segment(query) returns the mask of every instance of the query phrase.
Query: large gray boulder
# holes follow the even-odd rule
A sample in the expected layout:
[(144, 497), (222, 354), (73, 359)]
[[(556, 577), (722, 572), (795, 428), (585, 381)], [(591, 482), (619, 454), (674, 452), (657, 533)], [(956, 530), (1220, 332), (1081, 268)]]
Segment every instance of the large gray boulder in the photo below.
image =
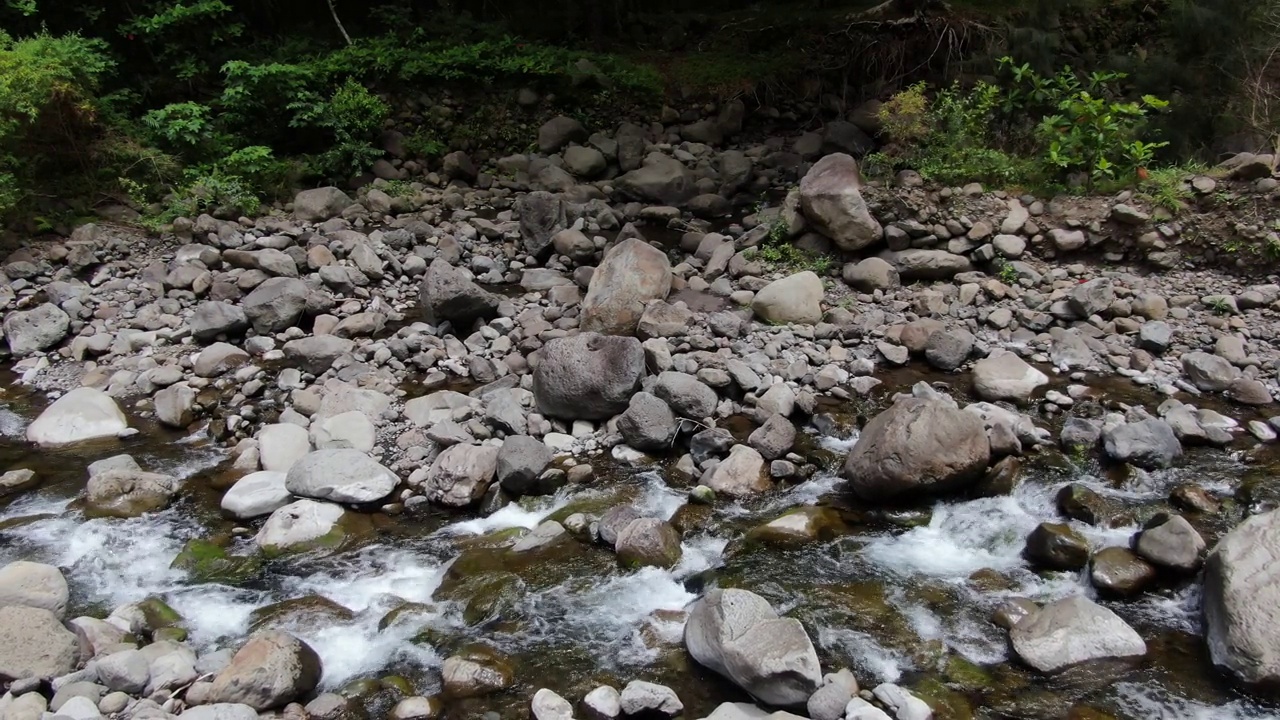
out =
[(91, 517), (105, 517), (128, 518), (165, 509), (178, 492), (179, 481), (176, 477), (127, 468), (118, 468), (91, 475), (86, 486), (86, 497), (85, 512)]
[(539, 411), (547, 416), (570, 420), (581, 419), (596, 420), (607, 419), (626, 410), (631, 397), (639, 388), (645, 372), (644, 349), (636, 338), (600, 335), (589, 331), (570, 337), (553, 339), (541, 349), (539, 362), (533, 374), (533, 391)]
[(320, 375), (329, 369), (337, 359), (353, 350), (355, 346), (354, 341), (331, 335), (313, 335), (288, 341), (282, 348), (285, 358), (292, 365), (314, 375)]
[(1197, 351), (1185, 354), (1181, 358), (1182, 371), (1198, 389), (1208, 392), (1219, 392), (1227, 390), (1236, 379), (1241, 376), (1241, 372), (1226, 359), (1217, 355)]
[(275, 277), (267, 280), (255, 288), (242, 302), (242, 308), (246, 317), (256, 331), (261, 334), (280, 332), (296, 325), (306, 309), (310, 290), (305, 282), (297, 278)]
[(235, 519), (249, 519), (269, 515), (276, 510), (289, 504), (293, 498), (286, 486), (287, 473), (274, 471), (261, 471), (247, 475), (236, 482), (223, 496), (220, 503), (221, 509)]
[(1050, 381), (1044, 373), (1029, 365), (1014, 353), (1003, 351), (996, 351), (974, 364), (972, 373), (975, 393), (983, 400), (994, 402), (1004, 400), (1021, 403), (1027, 402), (1035, 391)]
[(343, 519), (346, 511), (339, 505), (307, 499), (301, 499), (273, 511), (255, 537), (257, 545), (270, 555), (275, 555), (327, 546), (342, 541), (342, 532), (339, 524)]
[(15, 357), (21, 357), (48, 349), (60, 343), (68, 333), (70, 325), (70, 317), (59, 307), (50, 303), (46, 303), (29, 310), (12, 312), (5, 316), (3, 323), (3, 331), (11, 352)]
[(399, 483), (399, 478), (391, 471), (363, 452), (348, 448), (316, 450), (308, 454), (292, 465), (287, 474), (285, 484), (287, 490), (297, 496), (343, 503), (367, 503), (378, 502), (391, 494)]
[(644, 158), (643, 165), (615, 179), (615, 187), (624, 194), (638, 200), (673, 206), (680, 206), (697, 194), (696, 177), (683, 163), (667, 155), (655, 151)]
[(828, 237), (843, 251), (857, 251), (879, 242), (883, 237), (883, 228), (870, 212), (866, 202), (860, 192), (862, 181), (857, 161), (846, 153), (836, 153), (825, 157), (815, 163), (799, 184), (801, 208), (807, 220), (820, 232)]
[(519, 220), (520, 233), (526, 252), (536, 257), (542, 257), (553, 245), (553, 238), (568, 227), (565, 203), (560, 196), (544, 191), (535, 191), (518, 198), (514, 208)]
[(565, 116), (557, 116), (545, 122), (538, 130), (538, 143), (540, 152), (547, 154), (555, 153), (572, 142), (583, 142), (587, 140), (588, 133), (582, 124), (576, 119)]
[(499, 449), (491, 446), (460, 444), (445, 449), (436, 459), (427, 473), (427, 494), (431, 501), (450, 507), (466, 507), (478, 502), (483, 498), (496, 476)]
[(420, 296), (426, 322), (433, 324), (450, 322), (457, 328), (468, 331), (477, 320), (487, 320), (497, 316), (500, 297), (480, 287), (461, 270), (440, 258), (436, 258), (422, 278)]
[(0, 679), (55, 678), (71, 672), (80, 660), (80, 645), (76, 635), (65, 628), (54, 614), (46, 609), (14, 605), (0, 608)]
[(333, 187), (322, 187), (299, 192), (294, 199), (294, 215), (302, 222), (321, 222), (336, 217), (355, 203), (343, 190)]
[(1182, 447), (1172, 427), (1164, 420), (1152, 418), (1135, 423), (1125, 423), (1104, 429), (1102, 438), (1105, 452), (1113, 459), (1150, 470), (1170, 467), (1182, 454)]
[(1275, 573), (1275, 558), (1280, 556), (1280, 509), (1248, 518), (1224, 536), (1211, 552), (1205, 562), (1202, 604), (1206, 639), (1212, 661), (1246, 683), (1275, 687), (1280, 684), (1280, 576)]
[(718, 401), (718, 396), (712, 388), (699, 380), (695, 376), (683, 373), (668, 371), (660, 374), (653, 388), (653, 394), (669, 405), (672, 411), (681, 417), (699, 420), (710, 417), (714, 414)]
[(1113, 612), (1080, 594), (1047, 605), (1024, 618), (1014, 626), (1010, 633), (1012, 647), (1022, 661), (1040, 672), (1053, 673), (1083, 662), (1113, 658), (1139, 657), (1146, 654), (1147, 648), (1141, 636)]
[(964, 412), (946, 399), (902, 397), (867, 424), (844, 465), (844, 474), (855, 494), (867, 500), (878, 500), (945, 491), (961, 487), (979, 478), (990, 462), (990, 447), (982, 421), (976, 414)]
[(764, 598), (749, 591), (738, 589), (717, 589), (709, 592), (693, 605), (685, 626), (684, 639), (689, 653), (697, 662), (730, 680), (763, 703), (785, 707), (803, 706), (821, 684), (822, 672), (814, 646), (800, 622), (793, 618), (781, 618)]
[(322, 672), (321, 660), (312, 648), (303, 641), (287, 633), (274, 630), (268, 630), (256, 634), (236, 653), (228, 666), (215, 677), (208, 692), (209, 703), (237, 703), (247, 705), (261, 712), (281, 707), (310, 693), (319, 683)]
[(59, 569), (50, 565), (26, 561), (14, 561), (0, 569), (0, 606), (19, 606), (32, 607), (48, 610), (61, 620), (65, 617), (69, 593), (67, 582)]
[(71, 391), (46, 408), (27, 428), (26, 437), (28, 441), (44, 447), (63, 445), (103, 438), (116, 437), (128, 429), (128, 421), (114, 399), (101, 390), (87, 387), (82, 387)]
[(942, 250), (914, 249), (885, 252), (879, 256), (894, 267), (902, 280), (948, 280), (960, 273), (973, 270), (972, 264), (967, 257)]
[(678, 532), (668, 523), (657, 518), (643, 517), (631, 521), (618, 533), (615, 543), (615, 549), (620, 563), (626, 567), (642, 567), (649, 566), (671, 568), (678, 564), (682, 556), (682, 549)]
[(748, 497), (769, 491), (773, 486), (768, 467), (762, 455), (755, 449), (746, 445), (734, 445), (725, 459), (719, 463), (704, 480), (704, 483), (718, 494), (733, 497)]
[(632, 396), (627, 410), (619, 416), (617, 423), (618, 430), (627, 444), (634, 448), (645, 451), (663, 451), (671, 448), (678, 428), (677, 419), (668, 404), (656, 396), (646, 392), (639, 392)]
[(761, 289), (753, 299), (752, 308), (757, 317), (770, 324), (815, 324), (821, 321), (823, 316), (821, 303), (825, 290), (821, 279), (811, 271), (804, 271), (775, 281)]
[(600, 264), (593, 274), (581, 307), (581, 328), (585, 331), (611, 335), (633, 335), (648, 303), (665, 299), (670, 291), (672, 276), (671, 266), (666, 254), (641, 239), (633, 237), (623, 241), (606, 252)]
[(518, 435), (507, 437), (499, 450), (496, 460), (496, 478), (504, 490), (516, 496), (535, 494), (543, 494), (548, 488), (543, 487), (539, 480), (543, 472), (554, 459), (554, 453), (544, 442), (530, 436)]

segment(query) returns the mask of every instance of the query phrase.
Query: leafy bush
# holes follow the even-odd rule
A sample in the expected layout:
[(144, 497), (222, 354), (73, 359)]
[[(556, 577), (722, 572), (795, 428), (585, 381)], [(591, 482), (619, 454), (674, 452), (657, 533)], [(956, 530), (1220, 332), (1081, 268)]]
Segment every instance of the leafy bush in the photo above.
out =
[(386, 103), (353, 79), (349, 79), (334, 91), (327, 101), (317, 102), (296, 101), (290, 106), (296, 113), (292, 126), (321, 128), (331, 133), (332, 139), (327, 150), (314, 157), (312, 169), (318, 174), (337, 179), (348, 177), (364, 171), (375, 160), (383, 156), (383, 151), (372, 144), (381, 130), (390, 110)]

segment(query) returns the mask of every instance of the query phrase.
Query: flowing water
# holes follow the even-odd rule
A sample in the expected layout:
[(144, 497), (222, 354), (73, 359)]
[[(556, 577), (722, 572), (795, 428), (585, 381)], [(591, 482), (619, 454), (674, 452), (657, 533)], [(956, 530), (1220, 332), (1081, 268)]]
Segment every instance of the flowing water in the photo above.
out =
[[(420, 515), (374, 518), (358, 541), (336, 554), (275, 560), (240, 586), (199, 583), (169, 565), (190, 538), (230, 538), (231, 551), (251, 552), (251, 542), (216, 512), (219, 490), (232, 480), (224, 452), (197, 437), (181, 438), (151, 426), (135, 439), (68, 452), (33, 454), (18, 438), (34, 409), (17, 402), (0, 412), (0, 469), (32, 467), (45, 479), (41, 487), (0, 508), (0, 562), (32, 558), (62, 567), (72, 585), (72, 613), (102, 616), (115, 606), (158, 595), (182, 615), (192, 642), (204, 650), (234, 646), (271, 607), (273, 621), (305, 638), (324, 660), (323, 687), (361, 695), (372, 708), (386, 708), (388, 692), (364, 681), (399, 675), (423, 695), (438, 691), (442, 659), (469, 643), (482, 642), (511, 658), (518, 685), (506, 694), (451, 705), (451, 717), (495, 709), (505, 717), (526, 717), (528, 696), (544, 685), (576, 700), (601, 681), (619, 684), (639, 677), (675, 687), (693, 717), (702, 717), (723, 700), (746, 701), (743, 693), (690, 662), (680, 644), (685, 609), (709, 585), (749, 587), (806, 624), (827, 667), (850, 666), (865, 687), (890, 680), (911, 686), (943, 708), (938, 717), (1059, 718), (1074, 709), (1093, 708), (1118, 718), (1236, 720), (1280, 717), (1275, 710), (1232, 690), (1209, 665), (1199, 630), (1199, 591), (1195, 582), (1160, 589), (1132, 602), (1107, 603), (1140, 631), (1152, 650), (1143, 662), (1039, 678), (1010, 661), (1006, 633), (988, 621), (993, 607), (1015, 595), (1045, 601), (1091, 591), (1083, 574), (1035, 572), (1020, 555), (1026, 535), (1040, 522), (1059, 519), (1053, 498), (1061, 486), (1076, 481), (1131, 508), (1161, 508), (1172, 486), (1189, 479), (1229, 495), (1244, 470), (1223, 453), (1195, 454), (1178, 470), (1113, 477), (1094, 466), (1048, 454), (1029, 462), (1016, 492), (1004, 497), (948, 500), (897, 514), (873, 515), (849, 504), (831, 467), (810, 480), (748, 503), (684, 508), (687, 488), (669, 486), (663, 469), (612, 470), (606, 481), (509, 506), (486, 518), (431, 510)], [(518, 557), (507, 549), (513, 537), (549, 518), (562, 519), (572, 512), (598, 513), (622, 501), (685, 528), (684, 557), (674, 569), (623, 570), (608, 550), (571, 541)], [(165, 511), (137, 519), (84, 519), (76, 504), (89, 460), (129, 452), (146, 468), (182, 477), (184, 498)], [(785, 546), (743, 540), (745, 532), (795, 507), (818, 504), (835, 508), (849, 525), (832, 540)], [(1095, 546), (1126, 545), (1136, 526), (1103, 529), (1078, 525)], [(846, 453), (856, 437), (812, 437), (807, 440), (836, 459)], [(476, 593), (467, 583), (491, 577), (505, 580)], [(1210, 541), (1231, 523), (1200, 528)]]

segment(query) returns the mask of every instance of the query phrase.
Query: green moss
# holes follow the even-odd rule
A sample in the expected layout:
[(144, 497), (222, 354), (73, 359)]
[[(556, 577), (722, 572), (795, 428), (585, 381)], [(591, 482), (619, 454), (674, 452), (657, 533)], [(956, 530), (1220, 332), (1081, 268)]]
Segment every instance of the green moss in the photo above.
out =
[(354, 613), (345, 607), (323, 596), (312, 595), (291, 599), (265, 606), (253, 611), (250, 616), (250, 629), (253, 633), (266, 628), (323, 627), (350, 622), (354, 617)]
[(207, 540), (194, 539), (187, 542), (171, 564), (171, 568), (187, 571), (194, 583), (218, 583), (230, 585), (241, 585), (255, 578), (262, 571), (262, 559), (257, 556), (240, 556), (228, 555), (226, 549)]

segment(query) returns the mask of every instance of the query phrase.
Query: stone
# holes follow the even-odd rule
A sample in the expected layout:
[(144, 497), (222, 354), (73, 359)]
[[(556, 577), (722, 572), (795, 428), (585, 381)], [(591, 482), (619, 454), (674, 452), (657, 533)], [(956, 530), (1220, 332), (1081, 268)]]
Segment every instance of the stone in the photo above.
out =
[(295, 463), (311, 451), (310, 436), (307, 429), (291, 423), (276, 423), (262, 427), (255, 436), (258, 440), (261, 466), (264, 470), (283, 473), (287, 473)]
[(31, 678), (53, 678), (65, 675), (74, 670), (80, 658), (80, 645), (76, 635), (65, 628), (54, 614), (46, 609), (13, 605), (0, 608), (0, 677), (15, 680)]
[(694, 314), (682, 304), (672, 305), (660, 300), (651, 302), (647, 305), (637, 325), (637, 333), (640, 338), (645, 339), (671, 337), (683, 337), (688, 335), (695, 318)]
[(140, 650), (126, 650), (101, 657), (95, 658), (94, 663), (96, 667), (98, 679), (107, 689), (136, 695), (142, 693), (147, 686), (150, 678), (150, 664), (148, 659)]
[(255, 720), (258, 716), (257, 710), (245, 704), (235, 703), (215, 703), (192, 707), (184, 711), (180, 717), (184, 720)]
[(478, 649), (467, 656), (452, 656), (446, 659), (441, 670), (444, 693), (446, 697), (457, 699), (479, 697), (503, 690), (511, 686), (513, 679), (513, 672), (510, 666), (501, 658), (486, 649)]
[(236, 482), (223, 496), (220, 502), (221, 509), (235, 519), (251, 519), (268, 515), (291, 502), (294, 498), (286, 486), (286, 473), (275, 471), (261, 471), (247, 475)]
[(307, 307), (308, 301), (313, 292), (304, 281), (294, 278), (276, 277), (267, 280), (256, 287), (242, 302), (241, 306), (248, 320), (256, 332), (263, 334), (281, 332), (297, 325)]
[(682, 556), (682, 551), (679, 534), (669, 523), (655, 518), (642, 518), (634, 519), (619, 531), (615, 543), (615, 549), (620, 563), (625, 567), (637, 568), (642, 567), (651, 567), (671, 568), (678, 564)]
[(545, 122), (538, 130), (538, 150), (544, 154), (551, 154), (559, 151), (572, 142), (585, 142), (588, 135), (587, 131), (578, 120), (565, 116), (557, 116)]
[(558, 231), (551, 238), (551, 243), (556, 253), (564, 256), (576, 262), (588, 262), (595, 256), (596, 250), (594, 242), (581, 231), (573, 228), (569, 228)]
[(628, 716), (659, 717), (673, 718), (680, 715), (685, 707), (674, 691), (665, 686), (639, 680), (633, 680), (626, 685), (620, 694), (620, 704), (623, 714)]
[(751, 433), (748, 439), (748, 444), (760, 452), (761, 456), (768, 460), (776, 460), (786, 455), (794, 446), (796, 438), (796, 430), (791, 421), (782, 415), (776, 413), (769, 416), (765, 423)]
[(436, 459), (428, 471), (426, 489), (428, 497), (431, 501), (450, 507), (466, 507), (481, 501), (495, 478), (499, 449), (491, 446), (465, 445), (459, 444), (445, 449)]
[(993, 238), (992, 243), (995, 250), (1002, 256), (1006, 258), (1015, 259), (1019, 258), (1025, 253), (1027, 243), (1025, 239), (1017, 235), (1011, 234), (998, 234)]
[(901, 398), (870, 421), (864, 429), (844, 465), (844, 473), (854, 493), (865, 500), (883, 500), (908, 494), (935, 493), (962, 487), (979, 479), (990, 461), (990, 447), (982, 420), (975, 414), (962, 411), (944, 399)]
[(214, 703), (237, 703), (246, 705), (260, 712), (281, 707), (308, 694), (318, 685), (322, 671), (320, 658), (307, 643), (287, 633), (269, 629), (255, 634), (237, 651), (230, 664), (215, 677), (208, 698)]
[(646, 392), (639, 392), (632, 396), (627, 410), (619, 416), (617, 423), (618, 430), (627, 444), (635, 449), (645, 451), (664, 451), (670, 449), (678, 429), (677, 418), (668, 405), (658, 397)]
[(861, 193), (862, 179), (857, 160), (843, 152), (825, 156), (812, 166), (800, 183), (800, 206), (805, 217), (811, 225), (845, 251), (858, 251), (880, 242), (884, 235), (882, 226), (871, 213)]
[(66, 336), (70, 328), (70, 316), (59, 307), (51, 303), (45, 303), (30, 310), (9, 312), (5, 317), (3, 323), (3, 331), (11, 353), (16, 357), (22, 357), (46, 350), (60, 343)]
[(362, 411), (354, 410), (331, 416), (317, 416), (311, 424), (310, 431), (316, 450), (351, 449), (366, 453), (372, 452), (376, 443), (376, 426)]
[(1104, 448), (1108, 456), (1116, 460), (1129, 463), (1147, 470), (1171, 467), (1182, 454), (1182, 447), (1168, 422), (1158, 419), (1149, 419), (1136, 423), (1126, 423), (1104, 429), (1102, 436)]
[(585, 332), (571, 337), (552, 339), (541, 349), (538, 363), (533, 373), (533, 392), (538, 409), (545, 416), (571, 420), (604, 420), (625, 411), (633, 394), (638, 390), (645, 371), (644, 347), (634, 338), (603, 335)]
[(972, 271), (972, 264), (967, 257), (942, 250), (920, 249), (909, 249), (898, 251), (881, 253), (880, 257), (894, 266), (902, 280), (948, 280), (960, 273)]
[(378, 502), (390, 495), (399, 483), (398, 476), (365, 453), (355, 449), (345, 448), (341, 449), (324, 449), (313, 451), (294, 463), (287, 473), (285, 484), (287, 490), (297, 496), (334, 502), (359, 504)]
[(566, 169), (575, 176), (584, 179), (592, 179), (603, 173), (607, 167), (607, 161), (603, 154), (598, 149), (581, 146), (575, 146), (565, 149), (563, 155)]
[(653, 388), (653, 394), (668, 404), (677, 416), (698, 420), (711, 417), (718, 403), (718, 397), (713, 389), (693, 376), (682, 373), (668, 371), (660, 374)]
[[(434, 697), (411, 696), (403, 698), (392, 708), (389, 716), (390, 720), (435, 720), (443, 715), (444, 710), (442, 701), (438, 698)], [(310, 705), (307, 709), (310, 713)]]
[(1090, 578), (1093, 585), (1104, 595), (1123, 598), (1135, 596), (1142, 592), (1156, 580), (1157, 576), (1156, 568), (1125, 547), (1108, 547), (1097, 552), (1090, 561)]
[(354, 341), (331, 335), (314, 335), (286, 342), (282, 348), (286, 360), (305, 371), (314, 375), (319, 375), (330, 369), (337, 359), (353, 351), (355, 347)]
[(1203, 576), (1203, 593), (1204, 633), (1212, 662), (1247, 684), (1271, 687), (1280, 682), (1280, 582), (1274, 572), (1275, 559), (1280, 553), (1280, 511), (1274, 510), (1247, 518), (1224, 536), (1207, 556)]
[(114, 399), (101, 390), (87, 387), (81, 387), (68, 392), (43, 411), (27, 428), (25, 437), (28, 441), (44, 447), (65, 445), (103, 438), (114, 438), (129, 429), (128, 421)]
[(637, 200), (656, 203), (660, 205), (679, 207), (698, 194), (695, 175), (678, 160), (663, 154), (655, 152), (645, 157), (641, 166), (620, 176), (614, 181), (616, 189), (622, 193)]
[(303, 190), (296, 195), (293, 202), (293, 211), (296, 218), (303, 222), (313, 222), (318, 223), (339, 216), (346, 209), (354, 205), (354, 201), (341, 190), (335, 187), (323, 187), (313, 189)]
[(670, 291), (672, 276), (670, 263), (664, 252), (633, 236), (607, 251), (592, 277), (581, 306), (581, 327), (583, 331), (612, 335), (634, 335), (648, 304), (656, 300), (664, 300)]
[(248, 353), (241, 349), (227, 343), (218, 342), (211, 345), (203, 350), (195, 359), (192, 370), (197, 377), (206, 378), (218, 377), (249, 363), (251, 358)]
[(842, 271), (842, 277), (847, 284), (862, 292), (871, 293), (877, 290), (889, 290), (900, 286), (900, 277), (893, 265), (880, 257), (870, 257), (855, 263), (846, 264)]
[(256, 544), (268, 554), (280, 554), (289, 552), (302, 551), (316, 547), (327, 547), (341, 541), (342, 535), (339, 525), (346, 513), (340, 505), (307, 499), (302, 499), (280, 508), (272, 513), (255, 537)]
[(690, 611), (684, 630), (685, 646), (694, 660), (733, 682), (761, 702), (779, 706), (802, 706), (820, 686), (822, 677), (819, 661), (813, 645), (800, 622), (792, 618), (780, 618), (765, 599), (749, 591), (738, 589), (713, 589), (695, 602)]
[(1100, 659), (1139, 657), (1147, 654), (1146, 644), (1136, 631), (1111, 611), (1078, 594), (1047, 605), (1018, 622), (1009, 633), (1014, 652), (1024, 663), (1043, 673), (1054, 673), (1081, 663)]
[(497, 316), (500, 297), (480, 287), (462, 271), (440, 258), (435, 258), (422, 278), (420, 289), (420, 300), (426, 322), (433, 324), (447, 322), (462, 330), (469, 330), (477, 321), (491, 319)]
[(1069, 525), (1056, 523), (1042, 523), (1029, 535), (1023, 554), (1028, 560), (1038, 566), (1054, 570), (1068, 571), (1081, 569), (1089, 563), (1090, 551), (1088, 541)]
[(587, 720), (616, 720), (622, 713), (620, 692), (615, 688), (608, 685), (602, 685), (589, 692), (582, 700), (581, 705)]
[(19, 606), (39, 608), (49, 611), (61, 620), (65, 617), (69, 593), (67, 582), (59, 569), (50, 565), (26, 561), (14, 561), (0, 568), (0, 606)]
[(114, 469), (91, 475), (86, 486), (85, 513), (91, 517), (131, 518), (166, 508), (177, 493), (179, 485), (178, 479), (172, 476), (127, 469)]
[(1171, 327), (1163, 321), (1154, 320), (1143, 323), (1139, 330), (1138, 347), (1155, 354), (1163, 354), (1173, 342), (1173, 332)]
[(544, 688), (536, 692), (531, 701), (531, 712), (535, 720), (573, 720), (573, 707), (568, 701), (551, 690)]
[(972, 372), (975, 393), (982, 399), (990, 402), (1007, 401), (1026, 404), (1037, 390), (1049, 382), (1049, 378), (1042, 372), (1031, 366), (1014, 353), (1003, 351), (995, 351), (985, 358), (975, 363)]
[[(561, 197), (548, 192), (539, 190), (520, 197), (516, 202), (514, 208), (519, 220), (521, 238), (526, 252), (535, 257), (542, 257), (551, 249), (554, 238), (568, 227), (565, 203)], [(583, 236), (586, 243), (580, 247), (585, 251), (590, 246), (587, 258), (594, 256), (594, 244)]]
[(1056, 249), (1060, 251), (1067, 252), (1078, 250), (1084, 247), (1087, 243), (1087, 238), (1084, 232), (1080, 230), (1070, 230), (1063, 228), (1054, 228), (1049, 231), (1048, 235), (1051, 242)]
[(949, 372), (959, 369), (967, 360), (973, 350), (975, 339), (971, 333), (961, 328), (946, 328), (931, 334), (924, 350), (925, 357), (929, 364), (938, 369)]
[(883, 683), (872, 691), (875, 698), (892, 711), (898, 720), (932, 720), (933, 712), (931, 708), (925, 701), (914, 695), (909, 691), (893, 683)]
[(821, 305), (825, 290), (820, 278), (811, 271), (805, 271), (774, 281), (757, 292), (752, 303), (752, 310), (762, 321), (772, 324), (815, 324), (821, 321), (823, 316)]
[(1141, 557), (1157, 566), (1184, 573), (1192, 573), (1199, 569), (1206, 547), (1205, 541), (1190, 523), (1179, 514), (1164, 518), (1159, 524), (1151, 525), (1139, 533), (1134, 544), (1134, 551)]
[(738, 498), (752, 496), (769, 491), (773, 486), (765, 460), (757, 450), (745, 445), (734, 445), (726, 459), (717, 464), (711, 475), (704, 480), (704, 484), (712, 489), (715, 493)]
[(179, 383), (160, 390), (153, 398), (155, 409), (156, 419), (166, 426), (183, 429), (189, 426), (195, 420), (197, 393), (195, 389), (184, 383)]
[(861, 697), (854, 697), (850, 701), (845, 710), (845, 720), (893, 720), (893, 718), (882, 710), (867, 701)]
[(1227, 360), (1217, 355), (1197, 351), (1185, 354), (1180, 358), (1183, 371), (1191, 382), (1200, 390), (1208, 392), (1219, 392), (1227, 390), (1240, 375), (1240, 371)]
[(853, 674), (848, 669), (844, 669), (824, 677), (824, 683), (808, 700), (806, 704), (808, 715), (812, 720), (842, 720), (847, 706), (852, 699), (858, 696), (859, 686)]

